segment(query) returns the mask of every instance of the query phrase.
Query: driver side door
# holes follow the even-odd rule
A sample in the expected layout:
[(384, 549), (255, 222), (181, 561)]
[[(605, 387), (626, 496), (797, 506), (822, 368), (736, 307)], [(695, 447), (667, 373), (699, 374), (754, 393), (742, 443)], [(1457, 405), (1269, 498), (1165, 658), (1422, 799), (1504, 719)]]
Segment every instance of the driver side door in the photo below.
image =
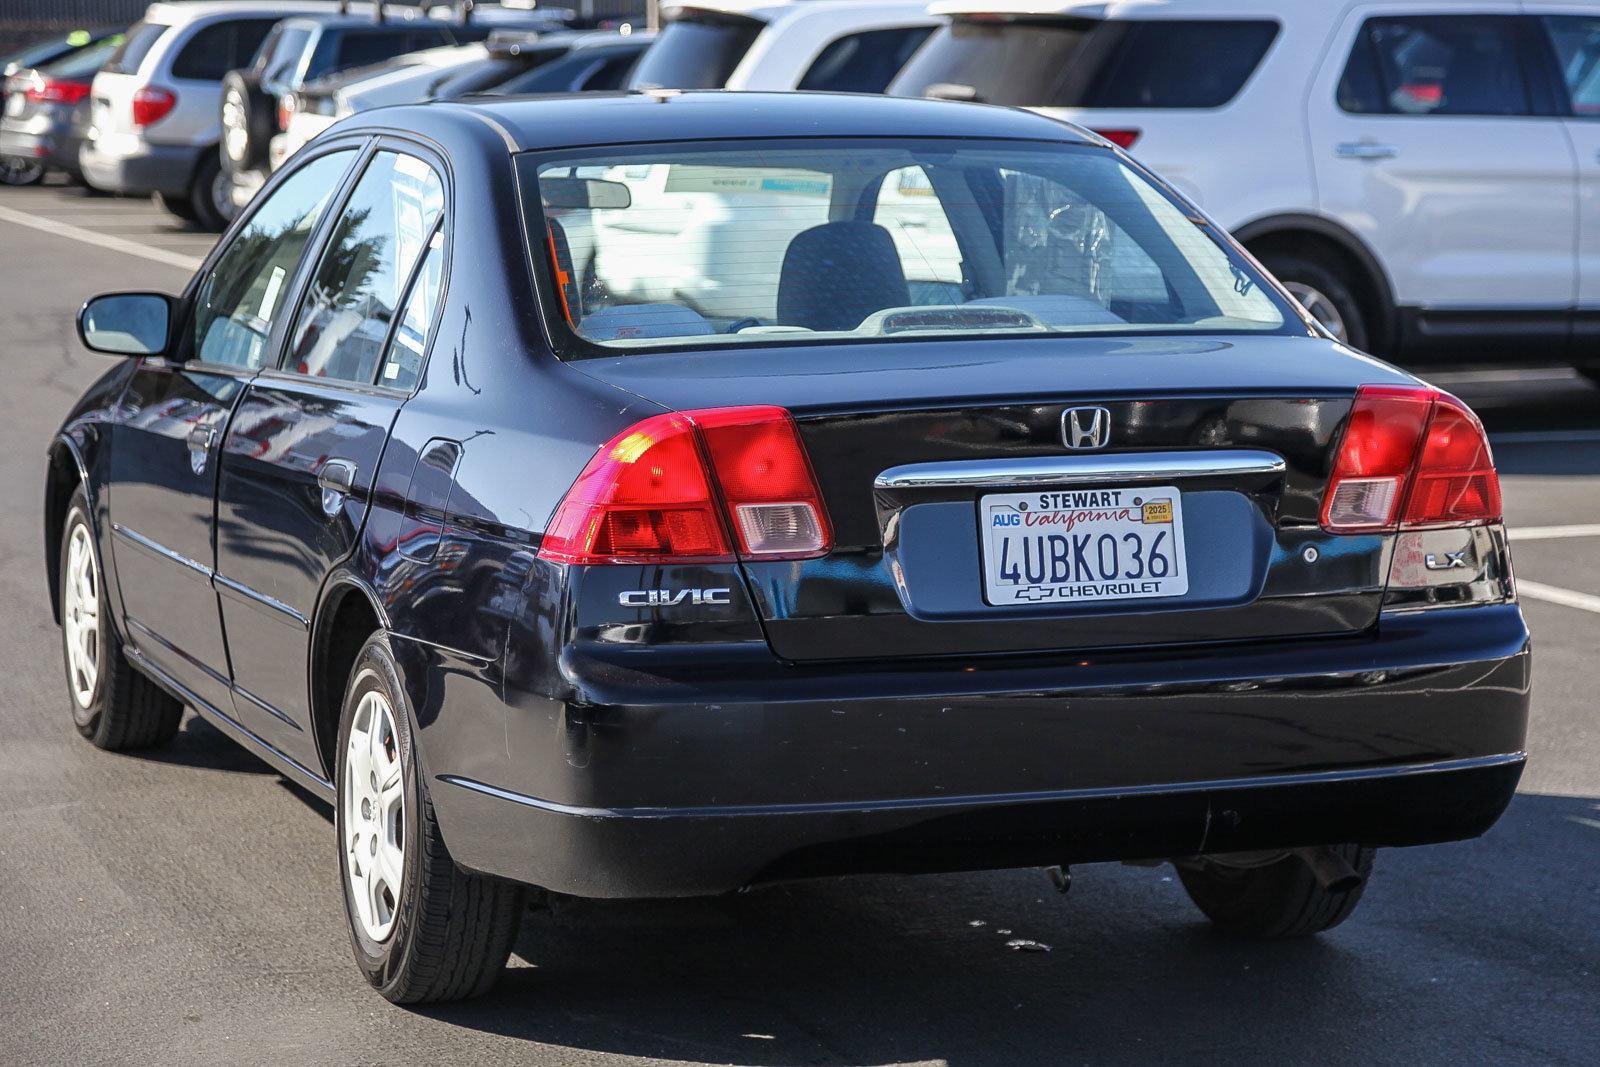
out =
[(236, 403), (267, 358), (293, 275), (328, 202), (356, 153), (349, 149), (318, 157), (285, 180), (208, 260), (190, 290), (172, 358), (147, 358), (139, 364), (119, 406), (111, 453), (112, 546), (129, 639), (147, 660), (196, 699), (225, 712), (232, 707), (230, 658), (215, 585), (215, 501), (219, 448)]

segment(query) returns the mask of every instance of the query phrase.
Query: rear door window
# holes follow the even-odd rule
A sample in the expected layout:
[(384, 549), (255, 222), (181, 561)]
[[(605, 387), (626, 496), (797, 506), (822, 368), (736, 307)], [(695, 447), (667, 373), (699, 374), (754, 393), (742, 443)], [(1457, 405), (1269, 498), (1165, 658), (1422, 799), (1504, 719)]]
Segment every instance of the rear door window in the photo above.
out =
[(835, 40), (825, 48), (803, 77), (798, 88), (808, 90), (881, 93), (932, 32), (933, 26), (886, 29), (846, 35)]
[(257, 52), (276, 20), (268, 19), (232, 19), (202, 27), (184, 44), (172, 64), (171, 73), (174, 78), (203, 81), (218, 82), (230, 71), (250, 66)]
[(136, 74), (143, 61), (156, 44), (172, 27), (166, 24), (149, 22), (138, 22), (129, 29), (121, 45), (108, 60), (102, 70), (114, 74)]
[(297, 317), (285, 369), (313, 376), (366, 384), (374, 383), (393, 321), (415, 264), (426, 248), (444, 205), (444, 184), (433, 168), (416, 157), (385, 150), (375, 155), (357, 183), (335, 225)]
[(726, 19), (683, 19), (669, 22), (641, 59), (630, 79), (630, 88), (667, 88), (686, 89), (723, 87), (761, 32), (765, 24), (759, 20), (734, 17)]
[(1571, 111), (1575, 116), (1585, 118), (1600, 118), (1600, 16), (1550, 16), (1542, 20), (1554, 48), (1561, 73), (1569, 94)]
[(1403, 115), (1480, 116), (1533, 114), (1522, 46), (1522, 20), (1516, 16), (1445, 15), (1372, 18), (1363, 24), (1342, 78), (1338, 98), (1341, 107), (1350, 112)]
[(895, 95), (934, 95), (1016, 106), (1050, 106), (1107, 109), (1196, 109), (1221, 107), (1236, 96), (1261, 62), (1277, 34), (1279, 24), (1270, 20), (1111, 20), (1052, 18), (991, 21), (957, 20), (918, 52), (889, 89)]

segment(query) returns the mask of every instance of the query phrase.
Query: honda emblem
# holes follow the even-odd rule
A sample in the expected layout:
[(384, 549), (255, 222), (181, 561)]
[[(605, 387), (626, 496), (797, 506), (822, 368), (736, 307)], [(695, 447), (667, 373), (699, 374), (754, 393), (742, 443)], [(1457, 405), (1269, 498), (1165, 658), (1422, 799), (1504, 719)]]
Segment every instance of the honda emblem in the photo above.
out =
[(1109, 440), (1111, 419), (1108, 409), (1103, 407), (1076, 407), (1065, 409), (1062, 419), (1062, 435), (1065, 445), (1071, 450), (1090, 450), (1105, 447)]

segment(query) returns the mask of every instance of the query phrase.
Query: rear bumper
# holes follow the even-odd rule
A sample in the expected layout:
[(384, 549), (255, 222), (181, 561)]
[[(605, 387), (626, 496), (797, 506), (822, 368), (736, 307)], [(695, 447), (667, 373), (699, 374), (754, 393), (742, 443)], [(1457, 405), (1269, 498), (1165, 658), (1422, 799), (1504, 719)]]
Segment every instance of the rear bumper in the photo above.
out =
[(93, 141), (85, 141), (79, 153), (78, 168), (89, 185), (103, 191), (131, 195), (140, 195), (157, 192), (172, 196), (185, 196), (202, 148), (193, 146), (141, 143), (138, 152), (129, 154), (109, 152)]
[[(981, 869), (1171, 856), (1353, 841), (1386, 847), (1474, 837), (1491, 826), (1513, 794), (1522, 767), (1531, 661), (1526, 629), (1515, 604), (1384, 616), (1380, 636), (1173, 655), (1104, 655), (1093, 661), (886, 671), (777, 667), (770, 676), (701, 673), (684, 679), (607, 667), (590, 669), (585, 700), (507, 708), (507, 750), (526, 759), (497, 781), (428, 742), (435, 804), (451, 852), (467, 867), (577, 895), (615, 897), (700, 895), (779, 878), (865, 872)], [(585, 665), (563, 664), (567, 677), (584, 677)]]

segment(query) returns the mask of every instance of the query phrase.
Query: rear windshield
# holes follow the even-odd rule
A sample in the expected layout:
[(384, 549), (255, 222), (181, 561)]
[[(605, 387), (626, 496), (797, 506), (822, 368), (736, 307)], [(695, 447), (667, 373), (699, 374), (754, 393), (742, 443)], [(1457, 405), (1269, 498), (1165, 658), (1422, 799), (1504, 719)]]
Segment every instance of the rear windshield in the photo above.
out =
[(135, 74), (147, 55), (164, 34), (172, 28), (168, 25), (141, 21), (130, 27), (121, 46), (116, 50), (101, 69), (106, 72), (118, 74)]
[(640, 60), (630, 78), (629, 88), (664, 88), (685, 89), (722, 88), (765, 26), (758, 20), (739, 18), (714, 20), (686, 19), (669, 22)]
[(528, 218), (530, 245), (543, 273), (547, 305), (578, 339), (578, 355), (625, 349), (921, 337), (1095, 333), (1273, 331), (1289, 329), (1290, 317), (1256, 272), (1181, 207), (1110, 151), (1094, 147), (1034, 142), (851, 139), (656, 146), (519, 157), (525, 204), (542, 206), (542, 217)]
[(994, 21), (956, 20), (913, 57), (889, 90), (895, 95), (952, 97), (1004, 105), (1100, 108), (1210, 108), (1224, 105), (1238, 93), (1260, 62), (1277, 33), (1277, 23), (1266, 20), (1164, 20), (1132, 21), (1077, 19)]
[(122, 36), (116, 35), (82, 49), (43, 68), (42, 73), (51, 77), (72, 80), (90, 80), (121, 44)]

